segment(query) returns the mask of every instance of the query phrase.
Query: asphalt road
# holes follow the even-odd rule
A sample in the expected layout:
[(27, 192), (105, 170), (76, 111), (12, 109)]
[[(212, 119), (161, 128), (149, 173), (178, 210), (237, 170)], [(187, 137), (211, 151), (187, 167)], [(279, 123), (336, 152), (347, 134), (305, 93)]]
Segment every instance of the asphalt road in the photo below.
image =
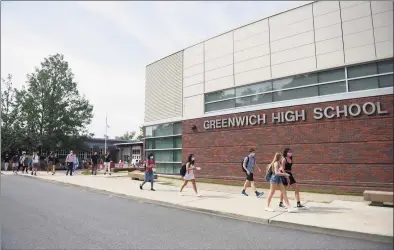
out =
[(251, 223), (144, 203), (126, 198), (122, 198), (90, 191), (76, 187), (50, 183), (31, 178), (19, 176), (7, 176), (1, 175), (1, 249), (392, 249), (392, 244), (383, 244), (292, 230)]

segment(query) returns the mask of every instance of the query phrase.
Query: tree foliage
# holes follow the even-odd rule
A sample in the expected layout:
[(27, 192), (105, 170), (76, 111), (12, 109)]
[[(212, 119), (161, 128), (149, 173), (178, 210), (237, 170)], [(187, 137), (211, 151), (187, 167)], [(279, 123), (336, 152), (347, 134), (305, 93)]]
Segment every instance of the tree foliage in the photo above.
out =
[(139, 134), (136, 138), (138, 140), (143, 140), (144, 137), (143, 126), (140, 126), (139, 129), (140, 129)]
[(115, 139), (120, 140), (131, 140), (135, 137), (136, 133), (135, 131), (129, 132), (127, 131), (126, 133), (121, 136), (116, 136)]
[[(17, 125), (13, 126), (14, 136), (16, 131), (20, 133), (17, 137), (24, 146), (32, 149), (41, 148), (67, 148), (82, 149), (84, 145), (83, 141), (88, 137), (93, 136), (87, 132), (87, 125), (91, 124), (93, 107), (85, 97), (80, 95), (72, 72), (67, 62), (62, 54), (56, 54), (44, 59), (40, 66), (36, 68), (33, 73), (27, 75), (27, 87), (23, 86), (20, 91), (14, 90), (5, 90), (4, 97), (9, 97), (5, 103), (10, 102), (4, 109), (6, 117), (10, 116), (14, 117), (15, 113), (18, 113)], [(7, 119), (2, 122), (2, 129), (10, 126)], [(12, 107), (9, 112), (8, 106)]]

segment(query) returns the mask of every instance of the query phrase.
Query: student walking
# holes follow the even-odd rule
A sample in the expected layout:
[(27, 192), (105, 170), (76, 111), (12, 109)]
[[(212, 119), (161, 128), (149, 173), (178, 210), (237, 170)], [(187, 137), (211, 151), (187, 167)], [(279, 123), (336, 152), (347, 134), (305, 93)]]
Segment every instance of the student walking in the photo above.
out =
[(74, 153), (73, 170), (75, 174), (77, 169), (78, 169), (79, 165), (79, 160), (75, 152)]
[(28, 162), (28, 166), (26, 170), (26, 174), (28, 174), (28, 172), (29, 166), (33, 172), (33, 162), (34, 152), (33, 155), (29, 158)]
[(38, 153), (35, 152), (33, 155), (32, 160), (32, 165), (33, 163), (31, 175), (35, 175), (36, 177), (37, 170), (39, 166), (40, 161), (40, 157), (39, 157)]
[(145, 171), (144, 180), (142, 184), (140, 185), (140, 189), (142, 190), (144, 185), (148, 180), (149, 179), (151, 183), (151, 191), (155, 191), (153, 187), (154, 181), (154, 173), (153, 169), (156, 168), (156, 164), (154, 160), (154, 157), (152, 153), (151, 154), (150, 152), (149, 157), (146, 162), (146, 167)]
[[(293, 159), (292, 154), (292, 150), (289, 148), (285, 148), (283, 152), (283, 157), (284, 157), (281, 163), (282, 169), (283, 169), (285, 173), (289, 174), (289, 180), (284, 182), (284, 187), (290, 187), (288, 186), (294, 187), (295, 191), (295, 195), (297, 202), (297, 208), (302, 209), (306, 207), (301, 204), (300, 199), (300, 191), (299, 186), (293, 176), (292, 171)], [(279, 207), (284, 208), (286, 207), (283, 204), (283, 196), (281, 193), (280, 198), (280, 200)]]
[(55, 165), (54, 155), (53, 152), (51, 152), (47, 159), (47, 175), (52, 168), (52, 173), (54, 172), (53, 169), (55, 168), (54, 164)]
[(287, 209), (287, 211), (291, 213), (296, 211), (295, 209), (291, 208), (286, 192), (286, 190), (282, 182), (282, 177), (289, 177), (289, 174), (280, 172), (280, 165), (281, 155), (280, 153), (276, 153), (273, 160), (268, 167), (267, 172), (270, 172), (271, 175), (270, 180), (270, 192), (266, 201), (266, 206), (265, 210), (271, 212), (275, 211), (270, 207), (270, 203), (272, 198), (275, 193), (276, 189), (279, 189), (284, 198), (285, 205)]
[(56, 169), (56, 167), (59, 163), (59, 159), (56, 153), (54, 154), (53, 155), (53, 164), (52, 171), (52, 175), (55, 175)]
[(27, 159), (26, 153), (27, 152), (23, 151), (19, 161), (21, 169), (22, 169), (21, 173), (23, 174), (26, 168), (26, 172), (27, 174), (28, 157)]
[(98, 159), (98, 157), (97, 152), (94, 152), (94, 156), (93, 154), (91, 158), (92, 170), (91, 175), (97, 175)]
[(8, 154), (6, 154), (4, 158), (4, 170), (7, 171), (8, 171), (9, 161), (10, 163), (10, 158)]
[(192, 183), (194, 192), (197, 197), (201, 197), (202, 196), (199, 192), (198, 194), (196, 183), (195, 180), (194, 169), (199, 170), (202, 168), (196, 167), (195, 166), (195, 158), (193, 154), (190, 154), (188, 157), (185, 168), (186, 171), (184, 177), (184, 182), (180, 188), (179, 193), (179, 195), (182, 195), (182, 192), (184, 188), (188, 183), (190, 180)]
[(18, 154), (15, 154), (12, 159), (12, 165), (13, 173), (17, 174), (17, 173), (19, 169), (19, 158)]
[(252, 147), (249, 151), (249, 155), (244, 158), (242, 164), (242, 169), (246, 174), (246, 180), (241, 194), (244, 196), (249, 196), (246, 192), (246, 188), (250, 185), (254, 191), (256, 195), (257, 199), (263, 196), (264, 192), (258, 192), (256, 189), (254, 179), (254, 169), (255, 165), (261, 173), (261, 169), (257, 166), (255, 158), (255, 151)]
[(107, 154), (105, 158), (105, 171), (104, 175), (108, 174), (107, 173), (108, 171), (110, 176), (111, 174), (111, 167), (110, 169), (111, 158), (110, 153), (107, 153)]
[(70, 151), (70, 154), (67, 155), (66, 159), (65, 163), (66, 162), (67, 169), (66, 173), (66, 177), (70, 172), (70, 176), (72, 176), (73, 171), (74, 157), (73, 151)]

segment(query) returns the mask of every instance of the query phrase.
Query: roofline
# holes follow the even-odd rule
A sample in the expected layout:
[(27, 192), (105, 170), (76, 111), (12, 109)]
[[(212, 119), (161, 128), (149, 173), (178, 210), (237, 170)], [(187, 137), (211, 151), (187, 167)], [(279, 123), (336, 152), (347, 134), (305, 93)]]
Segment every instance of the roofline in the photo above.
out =
[(178, 51), (166, 56), (152, 62), (145, 66), (147, 67), (155, 63), (173, 55), (183, 51), (187, 49), (192, 47), (210, 40), (220, 36), (236, 30), (247, 26), (258, 22), (263, 20), (268, 19), (273, 17), (284, 13), (290, 11), (300, 8), (313, 3), (321, 1), (322, 0), (315, 0), (317, 1), (312, 1), (290, 9), (277, 13), (267, 17), (262, 18), (257, 20), (238, 27), (225, 32), (221, 33), (220, 34), (202, 41), (194, 44), (190, 46), (184, 48)]
[(114, 143), (113, 145), (115, 146), (128, 145), (143, 144), (143, 141), (135, 141), (137, 142), (133, 142), (119, 143)]

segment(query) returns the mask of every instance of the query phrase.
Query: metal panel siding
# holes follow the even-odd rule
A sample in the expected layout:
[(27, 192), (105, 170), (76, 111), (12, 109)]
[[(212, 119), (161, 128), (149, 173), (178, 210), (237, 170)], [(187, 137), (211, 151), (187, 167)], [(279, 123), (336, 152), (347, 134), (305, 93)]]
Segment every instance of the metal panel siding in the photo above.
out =
[(183, 51), (179, 52), (154, 63), (146, 67), (146, 80), (145, 103), (145, 115), (144, 122), (150, 122), (182, 116), (182, 85)]

